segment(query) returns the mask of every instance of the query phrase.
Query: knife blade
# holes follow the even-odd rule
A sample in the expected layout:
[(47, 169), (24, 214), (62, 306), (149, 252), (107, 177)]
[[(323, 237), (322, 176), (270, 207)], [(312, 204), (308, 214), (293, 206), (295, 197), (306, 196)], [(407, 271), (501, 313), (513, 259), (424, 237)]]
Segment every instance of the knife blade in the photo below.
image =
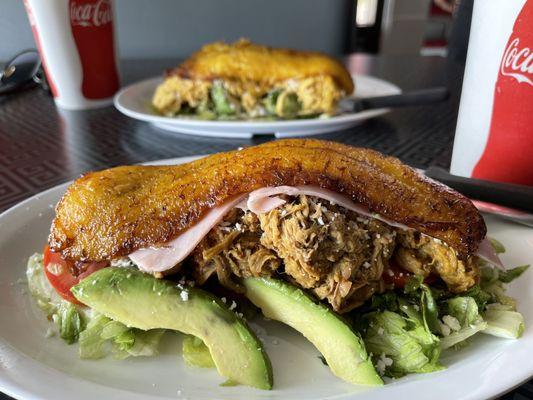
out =
[(449, 96), (449, 90), (445, 87), (436, 87), (406, 92), (399, 94), (384, 96), (361, 98), (347, 98), (340, 101), (339, 106), (339, 110), (344, 113), (348, 112), (353, 113), (371, 109), (390, 108), (394, 108), (410, 106), (416, 106), (433, 104), (447, 100)]
[(495, 182), (457, 176), (451, 174), (447, 171), (438, 167), (430, 167), (425, 171), (425, 175), (443, 183), (466, 196), (474, 199), (492, 203), (531, 213), (533, 213), (533, 187), (523, 185)]

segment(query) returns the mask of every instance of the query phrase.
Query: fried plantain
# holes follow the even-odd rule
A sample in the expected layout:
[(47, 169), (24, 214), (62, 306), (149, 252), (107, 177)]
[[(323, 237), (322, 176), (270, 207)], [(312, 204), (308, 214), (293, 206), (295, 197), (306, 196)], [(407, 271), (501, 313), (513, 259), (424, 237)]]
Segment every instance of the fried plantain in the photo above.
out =
[(218, 42), (206, 45), (193, 55), (177, 68), (169, 73), (193, 80), (205, 80), (210, 81), (218, 79), (248, 82), (253, 82), (260, 87), (272, 87), (276, 84), (291, 79), (296, 80), (319, 76), (331, 76), (340, 88), (348, 95), (352, 93), (354, 89), (352, 78), (344, 66), (338, 61), (321, 53), (275, 48), (254, 44), (246, 40), (240, 40), (232, 44)]
[(316, 185), (351, 197), (354, 201), (367, 207), (369, 211), (443, 241), (455, 250), (460, 258), (465, 259), (476, 251), (479, 243), (486, 235), (486, 227), (482, 217), (470, 201), (458, 193), (421, 175), (395, 158), (385, 156), (375, 151), (326, 141), (298, 139), (271, 142), (241, 150), (217, 154), (186, 164), (174, 166), (124, 166), (86, 174), (71, 185), (57, 206), (49, 240), (50, 247), (70, 260), (99, 261), (126, 255), (139, 248), (161, 244), (173, 238), (199, 220), (207, 210), (236, 196), (265, 186), (281, 186)]

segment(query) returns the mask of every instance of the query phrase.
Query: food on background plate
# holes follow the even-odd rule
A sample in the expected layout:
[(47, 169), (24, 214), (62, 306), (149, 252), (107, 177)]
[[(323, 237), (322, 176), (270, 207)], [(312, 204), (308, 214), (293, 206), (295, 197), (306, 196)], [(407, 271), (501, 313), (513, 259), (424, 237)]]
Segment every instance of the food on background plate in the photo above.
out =
[(276, 118), (285, 119), (313, 117), (336, 114), (339, 99), (354, 93), (354, 86), (350, 74), (339, 61), (320, 53), (265, 47), (242, 39), (232, 44), (217, 42), (206, 45), (175, 69), (167, 72), (164, 80), (157, 88), (153, 96), (152, 105), (157, 112), (166, 116), (192, 116), (204, 119), (229, 119)]
[(46, 313), (58, 324), (60, 336), (70, 343), (78, 341), (81, 358), (98, 358), (113, 350), (116, 357), (155, 355), (159, 339), (167, 330), (185, 333), (182, 353), (187, 364), (214, 368), (232, 384), (242, 384), (268, 390), (273, 386), (271, 364), (262, 344), (246, 322), (260, 312), (301, 332), (321, 352), (325, 364), (341, 379), (355, 384), (380, 385), (383, 377), (442, 370), (439, 360), (442, 349), (463, 347), (478, 332), (509, 338), (519, 338), (524, 328), (523, 316), (516, 310), (516, 302), (505, 294), (505, 285), (525, 271), (527, 266), (505, 270), (496, 254), (505, 250), (499, 242), (487, 239), (484, 219), (466, 197), (402, 164), (399, 160), (368, 150), (325, 141), (296, 139), (279, 141), (212, 156), (177, 166), (125, 166), (87, 174), (73, 183), (58, 204), (44, 256), (33, 255), (27, 265), (30, 290)]

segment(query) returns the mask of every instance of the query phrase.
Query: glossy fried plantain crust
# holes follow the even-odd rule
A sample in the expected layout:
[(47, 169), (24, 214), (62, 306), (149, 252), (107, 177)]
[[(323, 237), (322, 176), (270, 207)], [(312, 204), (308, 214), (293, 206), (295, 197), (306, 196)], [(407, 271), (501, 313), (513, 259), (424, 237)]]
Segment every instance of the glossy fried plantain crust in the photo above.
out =
[(72, 184), (57, 206), (49, 240), (52, 249), (73, 260), (100, 261), (126, 255), (139, 248), (164, 243), (195, 223), (209, 208), (221, 204), (239, 194), (246, 193), (265, 186), (297, 185), (315, 185), (347, 195), (373, 212), (443, 241), (453, 248), (463, 259), (474, 253), (486, 233), (486, 226), (478, 211), (468, 199), (446, 187), (425, 178), (395, 158), (384, 156), (372, 150), (352, 147), (337, 143), (315, 140), (294, 139), (271, 142), (237, 151), (216, 154), (187, 164), (175, 166), (124, 166), (86, 174)]
[(246, 40), (241, 40), (231, 44), (220, 42), (205, 45), (177, 68), (169, 73), (193, 80), (206, 80), (223, 79), (254, 82), (260, 87), (272, 87), (276, 84), (291, 79), (297, 80), (317, 76), (331, 76), (341, 89), (348, 95), (352, 93), (354, 89), (352, 78), (344, 66), (338, 61), (321, 53), (300, 51), (262, 46), (250, 42)]

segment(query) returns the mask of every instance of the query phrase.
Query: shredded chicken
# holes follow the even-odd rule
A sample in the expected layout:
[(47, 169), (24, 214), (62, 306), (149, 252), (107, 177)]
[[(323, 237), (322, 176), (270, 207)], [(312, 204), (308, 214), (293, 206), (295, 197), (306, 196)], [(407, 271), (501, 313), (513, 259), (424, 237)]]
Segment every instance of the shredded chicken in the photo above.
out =
[(365, 217), (341, 207), (311, 196), (300, 195), (296, 197), (285, 197), (285, 204), (264, 214), (256, 214), (235, 209), (203, 239), (190, 258), (195, 280), (201, 285), (214, 273), (223, 285), (238, 292), (243, 291), (234, 277), (282, 276), (286, 279), (314, 293), (317, 298), (327, 300), (335, 311), (343, 313), (360, 306), (374, 294), (385, 290), (382, 274), (389, 264), (391, 257), (407, 271), (425, 276), (435, 273), (441, 277), (452, 292), (462, 292), (474, 285), (477, 279), (478, 268), (472, 258), (465, 262), (459, 260), (453, 250), (441, 242), (415, 232), (394, 228), (378, 220)]
[(260, 243), (267, 248), (274, 250), (283, 261), (288, 278), (303, 287), (310, 289), (321, 299), (327, 299), (335, 310), (344, 312), (360, 305), (372, 295), (379, 286), (379, 282), (386, 262), (391, 255), (394, 245), (394, 232), (384, 224), (376, 220), (370, 220), (339, 207), (315, 198), (302, 195), (281, 207), (259, 216), (263, 233)]
[(238, 292), (242, 292), (242, 288), (236, 283), (233, 277), (270, 276), (275, 272), (282, 263), (275, 253), (267, 249), (260, 244), (261, 231), (257, 217), (252, 213), (244, 213), (238, 209), (233, 209), (221, 224), (211, 231), (196, 248), (192, 255), (194, 265), (193, 274), (196, 282), (203, 284), (214, 272), (223, 285)]
[(197, 107), (208, 100), (210, 89), (212, 85), (210, 81), (193, 80), (183, 79), (177, 76), (167, 77), (164, 83), (158, 86), (154, 95), (153, 102), (153, 106), (161, 113), (168, 116), (173, 116), (179, 112), (185, 103), (191, 107)]
[(458, 258), (454, 250), (449, 247), (442, 241), (425, 236), (413, 231), (401, 231), (398, 235), (398, 241), (399, 245), (394, 255), (395, 261), (403, 268), (410, 272), (427, 277), (430, 273), (437, 273), (447, 285), (450, 291), (456, 293), (464, 292), (477, 283), (479, 279), (479, 270), (472, 256), (464, 262)]
[[(228, 93), (240, 102), (246, 112), (251, 113), (255, 111), (260, 104), (261, 99), (270, 91), (274, 89), (285, 90), (296, 93), (302, 106), (302, 114), (334, 113), (337, 103), (345, 94), (330, 76), (319, 75), (299, 80), (291, 79), (281, 82), (275, 87), (257, 84), (257, 82), (248, 80), (236, 80), (224, 79), (223, 84)], [(171, 116), (178, 114), (184, 105), (195, 108), (208, 102), (210, 97), (210, 92), (213, 82), (209, 80), (195, 80), (183, 78), (176, 76), (169, 76), (155, 91), (152, 102), (155, 109), (164, 115)]]

